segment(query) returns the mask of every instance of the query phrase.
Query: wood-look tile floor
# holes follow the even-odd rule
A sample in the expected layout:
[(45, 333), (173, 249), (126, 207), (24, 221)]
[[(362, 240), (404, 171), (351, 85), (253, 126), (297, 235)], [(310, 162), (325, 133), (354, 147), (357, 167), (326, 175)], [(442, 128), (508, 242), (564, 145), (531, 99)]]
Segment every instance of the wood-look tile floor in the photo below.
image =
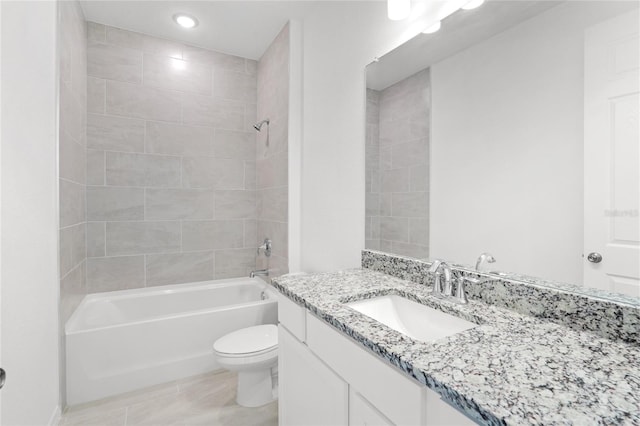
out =
[(278, 422), (278, 406), (276, 401), (258, 408), (246, 408), (237, 405), (235, 401), (237, 379), (235, 374), (227, 371), (206, 374), (163, 384), (67, 409), (63, 415), (59, 426), (132, 426), (137, 425), (160, 426), (168, 425), (177, 426), (211, 426), (215, 425), (236, 426), (276, 426)]

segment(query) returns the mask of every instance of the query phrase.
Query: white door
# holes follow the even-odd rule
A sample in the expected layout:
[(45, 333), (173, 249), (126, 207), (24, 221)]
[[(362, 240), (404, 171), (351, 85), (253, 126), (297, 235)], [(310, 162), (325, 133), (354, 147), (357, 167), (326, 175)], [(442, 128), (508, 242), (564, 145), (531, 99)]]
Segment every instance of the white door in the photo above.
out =
[(585, 188), (584, 283), (586, 287), (598, 288), (640, 297), (640, 170), (639, 93), (640, 77), (639, 54), (640, 50), (638, 9), (589, 28), (585, 34)]

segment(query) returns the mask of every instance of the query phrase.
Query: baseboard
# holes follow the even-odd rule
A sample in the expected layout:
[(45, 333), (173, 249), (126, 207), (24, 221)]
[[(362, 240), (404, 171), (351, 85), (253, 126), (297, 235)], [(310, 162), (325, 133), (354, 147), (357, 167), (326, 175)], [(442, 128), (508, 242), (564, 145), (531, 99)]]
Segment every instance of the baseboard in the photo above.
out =
[(58, 404), (54, 410), (50, 419), (48, 423), (48, 426), (56, 426), (60, 423), (61, 417), (61, 408)]

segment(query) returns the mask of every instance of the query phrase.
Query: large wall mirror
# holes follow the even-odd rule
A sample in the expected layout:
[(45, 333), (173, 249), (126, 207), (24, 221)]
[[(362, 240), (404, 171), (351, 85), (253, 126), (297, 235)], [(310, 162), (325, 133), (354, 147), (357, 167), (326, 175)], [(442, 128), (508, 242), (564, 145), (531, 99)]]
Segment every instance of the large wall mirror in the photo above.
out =
[(366, 248), (419, 258), (438, 258), (473, 267), (480, 253), (490, 252), (497, 261), (484, 269), (505, 272), (640, 297), (640, 170), (638, 2), (637, 1), (488, 1), (478, 9), (458, 11), (443, 21), (441, 30), (433, 34), (421, 34), (367, 66), (366, 163)]

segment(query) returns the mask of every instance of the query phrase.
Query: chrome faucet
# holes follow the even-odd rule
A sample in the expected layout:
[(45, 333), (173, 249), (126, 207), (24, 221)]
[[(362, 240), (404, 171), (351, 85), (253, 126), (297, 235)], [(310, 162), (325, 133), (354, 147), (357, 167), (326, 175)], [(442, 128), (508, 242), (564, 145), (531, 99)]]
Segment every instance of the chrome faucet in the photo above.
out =
[(465, 292), (465, 288), (464, 284), (465, 278), (461, 276), (457, 279), (456, 292), (455, 297), (453, 294), (451, 267), (444, 261), (435, 259), (433, 262), (428, 272), (435, 274), (434, 284), (432, 292), (436, 297), (440, 297), (452, 299), (459, 303), (463, 304), (467, 304), (467, 298)]
[(489, 253), (485, 252), (478, 257), (475, 267), (475, 271), (480, 271), (481, 266), (486, 262), (487, 263), (494, 263), (496, 262), (495, 258)]
[(258, 269), (260, 270), (255, 270), (250, 272), (250, 278), (253, 278), (257, 276), (269, 276), (269, 269)]
[[(451, 275), (451, 270), (448, 264), (441, 260), (433, 260), (433, 262), (428, 272), (435, 274), (435, 279), (433, 288), (432, 293), (439, 296), (441, 295), (448, 296), (452, 296)], [(444, 283), (440, 282), (443, 275), (444, 277)]]
[(259, 255), (261, 250), (263, 250), (266, 257), (270, 257), (272, 250), (272, 242), (269, 238), (265, 238), (262, 245), (260, 245), (257, 249), (257, 254)]

